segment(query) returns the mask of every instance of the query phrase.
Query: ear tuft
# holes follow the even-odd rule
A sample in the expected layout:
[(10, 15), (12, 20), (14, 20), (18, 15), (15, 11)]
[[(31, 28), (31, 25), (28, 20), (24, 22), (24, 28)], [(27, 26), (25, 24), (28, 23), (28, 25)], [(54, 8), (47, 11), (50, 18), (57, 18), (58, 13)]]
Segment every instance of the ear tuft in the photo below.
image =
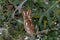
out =
[(28, 15), (30, 15), (31, 11), (31, 9), (28, 9), (27, 14)]

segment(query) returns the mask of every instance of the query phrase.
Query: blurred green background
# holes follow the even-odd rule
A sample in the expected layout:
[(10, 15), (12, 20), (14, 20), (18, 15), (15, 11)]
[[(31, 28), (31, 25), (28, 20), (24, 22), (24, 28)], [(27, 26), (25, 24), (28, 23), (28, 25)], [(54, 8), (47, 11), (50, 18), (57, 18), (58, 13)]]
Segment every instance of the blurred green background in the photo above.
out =
[[(42, 36), (40, 36), (41, 38), (39, 40), (42, 39), (42, 40), (60, 40), (60, 0), (0, 0), (0, 40), (22, 40), (26, 36), (26, 32), (24, 28), (24, 24), (23, 24), (23, 17), (21, 13), (22, 10), (28, 10), (28, 9), (31, 9), (31, 17), (32, 17), (32, 21), (33, 21), (34, 27), (35, 28), (35, 34), (38, 31), (38, 32), (41, 32), (44, 31), (44, 32), (38, 35), (42, 35)], [(44, 30), (47, 30), (47, 31), (44, 31)], [(25, 1), (25, 2), (24, 1)], [(15, 13), (14, 13), (15, 12)], [(47, 29), (48, 29), (48, 30)], [(47, 33), (46, 33), (47, 32)], [(22, 38), (22, 39), (21, 38)]]

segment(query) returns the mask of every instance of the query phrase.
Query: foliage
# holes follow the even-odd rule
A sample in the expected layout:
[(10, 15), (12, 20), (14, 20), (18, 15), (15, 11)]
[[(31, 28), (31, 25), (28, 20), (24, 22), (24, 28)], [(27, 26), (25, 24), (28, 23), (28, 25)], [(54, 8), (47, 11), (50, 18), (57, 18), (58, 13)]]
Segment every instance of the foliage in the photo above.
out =
[[(45, 32), (41, 34), (41, 33), (39, 34), (43, 36), (40, 36), (42, 40), (57, 40), (57, 38), (60, 38), (59, 35), (60, 37), (60, 17), (59, 19), (60, 15), (60, 0), (28, 0), (25, 2), (23, 3), (25, 4), (21, 3), (25, 0), (0, 0), (0, 28), (3, 28), (8, 29), (8, 33), (11, 38), (11, 40), (16, 40), (20, 38), (19, 36), (23, 36), (23, 38), (26, 34), (26, 30), (25, 32), (23, 21), (23, 17), (21, 13), (22, 10), (26, 10), (31, 9), (31, 15), (33, 23), (35, 28), (35, 32), (40, 31), (38, 32), (42, 32), (44, 30), (48, 29), (47, 35)], [(3, 38), (5, 37), (1, 36), (0, 37), (1, 40), (6, 40), (6, 39)], [(7, 40), (8, 40), (10, 39), (7, 38), (6, 36)], [(19, 7), (20, 7), (20, 8), (19, 9)], [(12, 15), (13, 15), (13, 16), (12, 17)], [(14, 17), (14, 18), (13, 19), (13, 17)], [(2, 35), (3, 35), (3, 34), (2, 33)], [(8, 36), (8, 35), (7, 34), (7, 36)]]

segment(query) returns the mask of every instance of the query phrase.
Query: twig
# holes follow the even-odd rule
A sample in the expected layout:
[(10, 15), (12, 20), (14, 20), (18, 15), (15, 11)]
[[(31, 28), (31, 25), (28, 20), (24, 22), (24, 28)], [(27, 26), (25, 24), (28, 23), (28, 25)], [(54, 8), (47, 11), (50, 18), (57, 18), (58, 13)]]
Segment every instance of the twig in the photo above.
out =
[(21, 11), (23, 4), (28, 0), (25, 0), (18, 6), (17, 7), (15, 10), (12, 15), (12, 18), (14, 18), (15, 13), (18, 9), (19, 13), (21, 13)]
[(43, 33), (48, 34), (49, 31), (54, 30), (58, 31), (60, 28), (60, 27), (57, 28), (55, 27), (51, 29), (47, 29), (40, 31), (37, 33), (35, 34), (42, 34)]

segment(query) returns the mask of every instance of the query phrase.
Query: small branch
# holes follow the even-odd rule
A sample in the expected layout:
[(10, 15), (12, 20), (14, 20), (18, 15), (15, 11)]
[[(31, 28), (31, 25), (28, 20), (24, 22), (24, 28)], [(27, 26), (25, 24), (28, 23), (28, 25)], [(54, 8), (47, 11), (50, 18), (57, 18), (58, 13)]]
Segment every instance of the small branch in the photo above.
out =
[(21, 11), (23, 4), (28, 0), (24, 0), (19, 6), (18, 5), (12, 15), (12, 18), (14, 18), (15, 13), (18, 9), (19, 13), (21, 13)]
[(51, 29), (47, 29), (40, 31), (39, 31), (35, 34), (42, 34), (43, 33), (48, 34), (49, 31), (54, 30), (58, 31), (60, 28), (60, 27), (57, 28), (55, 27)]
[(35, 34), (40, 34), (44, 33), (47, 34), (49, 30), (50, 32), (50, 29), (49, 29), (44, 29), (46, 30), (39, 31)]

